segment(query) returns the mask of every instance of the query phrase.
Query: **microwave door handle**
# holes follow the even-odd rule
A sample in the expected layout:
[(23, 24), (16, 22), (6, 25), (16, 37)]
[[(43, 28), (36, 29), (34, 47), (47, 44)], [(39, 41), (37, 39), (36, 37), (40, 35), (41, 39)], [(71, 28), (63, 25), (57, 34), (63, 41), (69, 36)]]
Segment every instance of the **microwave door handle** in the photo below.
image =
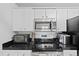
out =
[(50, 23), (50, 30), (51, 28), (51, 21)]
[(36, 28), (36, 21), (35, 23), (35, 30)]

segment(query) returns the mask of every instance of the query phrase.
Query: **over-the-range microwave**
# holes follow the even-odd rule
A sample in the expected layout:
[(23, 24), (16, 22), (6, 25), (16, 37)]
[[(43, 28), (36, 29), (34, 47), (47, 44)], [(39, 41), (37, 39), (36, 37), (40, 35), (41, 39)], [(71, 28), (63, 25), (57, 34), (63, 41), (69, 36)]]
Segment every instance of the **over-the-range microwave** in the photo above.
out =
[(35, 21), (35, 30), (38, 31), (51, 31), (52, 29), (56, 29), (56, 20), (55, 22), (54, 18), (42, 18), (44, 19), (40, 18), (36, 18)]

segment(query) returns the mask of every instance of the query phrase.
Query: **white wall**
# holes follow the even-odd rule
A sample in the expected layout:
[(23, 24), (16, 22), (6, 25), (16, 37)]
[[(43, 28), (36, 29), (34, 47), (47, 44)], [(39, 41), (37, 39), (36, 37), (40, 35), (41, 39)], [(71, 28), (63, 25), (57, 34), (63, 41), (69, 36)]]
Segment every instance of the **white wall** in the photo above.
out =
[(12, 27), (12, 22), (11, 15), (11, 11), (14, 6), (14, 4), (6, 3), (2, 4), (4, 3), (0, 4), (0, 44), (4, 43), (11, 40), (12, 34), (13, 36)]

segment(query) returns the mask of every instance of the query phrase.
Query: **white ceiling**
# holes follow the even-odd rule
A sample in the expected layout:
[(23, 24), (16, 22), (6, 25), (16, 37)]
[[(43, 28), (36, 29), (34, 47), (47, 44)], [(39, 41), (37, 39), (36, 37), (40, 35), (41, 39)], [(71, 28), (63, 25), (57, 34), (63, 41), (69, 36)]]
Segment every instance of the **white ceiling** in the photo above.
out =
[(17, 3), (15, 4), (19, 7), (79, 7), (79, 3)]

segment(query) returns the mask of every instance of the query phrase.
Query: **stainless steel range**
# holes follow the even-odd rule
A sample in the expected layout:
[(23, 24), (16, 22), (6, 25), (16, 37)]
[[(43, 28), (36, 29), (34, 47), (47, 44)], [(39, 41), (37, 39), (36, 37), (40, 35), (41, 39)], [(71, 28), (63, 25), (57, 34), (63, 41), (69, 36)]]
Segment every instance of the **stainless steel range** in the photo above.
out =
[(34, 48), (37, 50), (43, 51), (47, 51), (56, 50), (60, 48), (59, 46), (59, 42), (57, 38), (54, 38), (50, 39), (35, 39), (35, 44), (34, 42), (35, 46)]
[(35, 30), (34, 43), (34, 49), (39, 50), (44, 50), (42, 51), (51, 50), (55, 50), (59, 48), (60, 48), (59, 45), (59, 41), (57, 37), (56, 28), (56, 20), (55, 22), (54, 18), (38, 18), (36, 19), (35, 20)]

